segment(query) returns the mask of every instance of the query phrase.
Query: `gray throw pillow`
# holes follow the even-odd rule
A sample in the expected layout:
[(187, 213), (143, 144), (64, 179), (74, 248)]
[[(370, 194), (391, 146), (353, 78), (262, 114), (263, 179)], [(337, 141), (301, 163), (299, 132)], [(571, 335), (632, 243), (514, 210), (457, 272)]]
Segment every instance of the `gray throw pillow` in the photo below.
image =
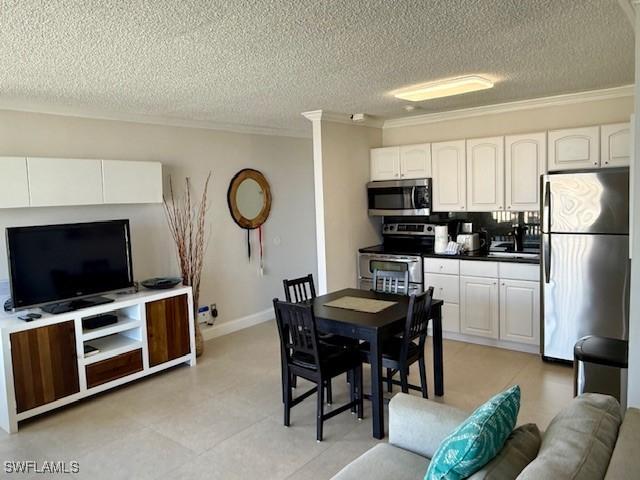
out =
[(541, 444), (541, 435), (538, 427), (534, 424), (527, 424), (514, 429), (506, 441), (502, 449), (498, 455), (480, 470), (471, 476), (468, 480), (511, 480), (516, 478), (528, 464), (536, 458)]
[(576, 398), (553, 419), (544, 435), (539, 453), (536, 459), (527, 466), (518, 478), (520, 480), (558, 479), (600, 480), (604, 478), (616, 441), (621, 420), (620, 406), (616, 399), (606, 395), (587, 393)]

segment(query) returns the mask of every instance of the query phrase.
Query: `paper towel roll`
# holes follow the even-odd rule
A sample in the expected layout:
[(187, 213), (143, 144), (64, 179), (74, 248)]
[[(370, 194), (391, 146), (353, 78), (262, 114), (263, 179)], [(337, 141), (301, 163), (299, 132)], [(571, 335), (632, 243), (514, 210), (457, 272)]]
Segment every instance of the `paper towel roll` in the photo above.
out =
[(448, 226), (445, 225), (441, 226), (435, 226), (435, 237), (434, 250), (436, 254), (440, 254), (445, 252), (446, 248), (449, 241)]

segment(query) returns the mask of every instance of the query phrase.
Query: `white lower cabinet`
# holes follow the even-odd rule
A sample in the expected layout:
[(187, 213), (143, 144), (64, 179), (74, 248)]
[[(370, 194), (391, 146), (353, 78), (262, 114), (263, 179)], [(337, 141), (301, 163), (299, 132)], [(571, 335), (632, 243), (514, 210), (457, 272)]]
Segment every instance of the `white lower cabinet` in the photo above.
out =
[(500, 339), (523, 343), (539, 345), (540, 323), (540, 306), (539, 297), (540, 287), (538, 282), (532, 281), (510, 280), (500, 280)]
[(460, 317), (461, 333), (465, 334), (481, 336), (489, 338), (498, 339), (499, 335), (499, 296), (498, 279), (494, 278), (471, 277), (460, 276)]
[(450, 274), (436, 274), (425, 271), (424, 280), (425, 284), (425, 288), (434, 287), (434, 298), (441, 299), (444, 303), (442, 309), (442, 327), (443, 331), (456, 333), (460, 333), (459, 298), (459, 276)]

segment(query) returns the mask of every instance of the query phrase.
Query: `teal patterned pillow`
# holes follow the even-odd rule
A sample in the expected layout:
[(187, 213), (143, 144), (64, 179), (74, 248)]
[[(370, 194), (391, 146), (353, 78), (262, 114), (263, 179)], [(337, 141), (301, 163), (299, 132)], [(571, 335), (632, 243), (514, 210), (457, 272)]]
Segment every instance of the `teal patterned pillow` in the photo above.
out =
[(481, 468), (500, 452), (506, 440), (515, 426), (520, 406), (520, 387), (516, 385), (497, 395), (481, 406), (451, 434), (443, 441), (431, 460), (429, 467), (425, 476), (425, 480), (460, 480), (470, 476)]

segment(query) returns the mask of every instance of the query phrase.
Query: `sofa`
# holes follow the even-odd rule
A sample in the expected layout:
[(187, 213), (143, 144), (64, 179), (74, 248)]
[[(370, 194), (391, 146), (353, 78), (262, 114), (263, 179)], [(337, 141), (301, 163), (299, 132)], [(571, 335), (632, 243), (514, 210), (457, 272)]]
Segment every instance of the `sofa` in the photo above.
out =
[[(612, 480), (640, 478), (640, 409), (629, 408), (622, 419), (620, 407), (615, 398), (605, 395), (587, 393), (577, 397), (552, 420), (546, 432), (540, 433), (534, 424), (516, 428), (526, 434), (515, 438), (513, 433), (506, 442), (498, 456), (469, 478), (473, 480), (507, 479), (514, 478), (525, 480), (546, 478), (561, 479), (601, 479)], [(469, 414), (453, 407), (418, 397), (399, 393), (389, 403), (389, 442), (378, 444), (348, 465), (332, 478), (336, 480), (391, 479), (398, 480), (423, 479), (430, 461), (441, 443)]]

